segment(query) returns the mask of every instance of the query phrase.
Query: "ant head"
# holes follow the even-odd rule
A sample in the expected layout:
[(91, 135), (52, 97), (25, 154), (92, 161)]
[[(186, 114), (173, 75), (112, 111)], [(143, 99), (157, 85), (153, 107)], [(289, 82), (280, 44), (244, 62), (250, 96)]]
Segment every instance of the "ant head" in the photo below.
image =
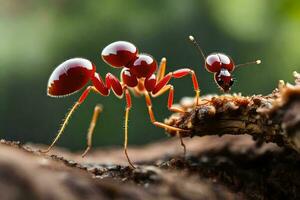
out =
[(48, 81), (47, 93), (49, 96), (53, 96), (55, 97), (69, 95), (79, 90), (85, 86), (94, 74), (96, 70), (96, 68), (91, 61), (81, 58), (73, 58), (68, 60), (67, 60), (59, 65), (52, 73)]
[(231, 88), (232, 84), (233, 86), (234, 81), (230, 72), (228, 72), (230, 71), (224, 68), (220, 68), (222, 69), (218, 72), (214, 74), (214, 77), (215, 81), (222, 91), (223, 90), (224, 92), (228, 92)]
[(222, 53), (213, 53), (209, 55), (206, 57), (204, 52), (201, 48), (200, 46), (194, 38), (193, 36), (189, 36), (189, 40), (194, 44), (200, 54), (203, 58), (205, 62), (205, 67), (207, 70), (208, 71), (214, 73), (218, 72), (222, 69), (220, 68), (224, 68), (231, 72), (234, 70), (235, 66), (233, 60), (228, 56)]
[(234, 70), (235, 66), (233, 60), (228, 56), (222, 53), (215, 53), (208, 55), (205, 60), (205, 66), (208, 71), (213, 73), (220, 72), (221, 69), (226, 69), (230, 72), (232, 72)]
[(136, 47), (132, 43), (124, 41), (116, 41), (106, 46), (102, 51), (101, 55), (103, 60), (108, 64), (113, 67), (119, 68), (122, 67), (127, 67), (131, 62), (137, 58), (138, 51)]

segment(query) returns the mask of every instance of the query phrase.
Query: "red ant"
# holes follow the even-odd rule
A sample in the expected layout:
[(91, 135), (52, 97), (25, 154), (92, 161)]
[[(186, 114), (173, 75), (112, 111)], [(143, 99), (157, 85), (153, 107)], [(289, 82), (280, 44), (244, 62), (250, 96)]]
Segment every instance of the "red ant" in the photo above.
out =
[[(135, 168), (130, 160), (127, 152), (128, 132), (128, 118), (129, 112), (132, 106), (130, 91), (137, 95), (144, 95), (148, 109), (151, 122), (158, 127), (174, 131), (178, 133), (189, 131), (171, 126), (164, 123), (156, 121), (152, 108), (151, 97), (157, 97), (169, 91), (167, 106), (170, 111), (179, 112), (185, 112), (179, 108), (173, 107), (174, 87), (168, 82), (173, 78), (181, 78), (190, 74), (196, 95), (196, 105), (198, 105), (200, 93), (197, 79), (194, 71), (188, 68), (181, 69), (165, 74), (166, 68), (166, 58), (162, 58), (157, 73), (155, 73), (157, 68), (157, 63), (154, 58), (150, 55), (142, 53), (138, 54), (138, 50), (132, 43), (124, 41), (118, 41), (110, 44), (103, 49), (102, 54), (102, 59), (109, 65), (116, 68), (123, 68), (120, 75), (121, 81), (111, 73), (107, 73), (104, 81), (96, 71), (95, 65), (89, 60), (82, 58), (74, 58), (67, 60), (58, 66), (52, 73), (49, 79), (47, 92), (49, 96), (56, 97), (62, 97), (72, 94), (81, 89), (90, 81), (93, 83), (85, 89), (80, 97), (68, 113), (57, 135), (51, 145), (43, 153), (50, 151), (63, 132), (71, 116), (78, 106), (84, 102), (91, 91), (93, 91), (103, 96), (109, 96), (111, 89), (117, 97), (122, 98), (124, 93), (126, 102), (125, 117), (125, 127), (124, 152), (131, 167)], [(98, 116), (102, 110), (101, 106), (96, 105), (87, 135), (87, 147), (82, 156), (85, 156), (90, 149), (92, 144), (92, 137)]]
[(234, 82), (234, 80), (232, 77), (231, 73), (238, 67), (247, 65), (252, 64), (260, 64), (262, 60), (257, 60), (255, 61), (237, 65), (235, 65), (232, 59), (228, 56), (222, 53), (212, 53), (210, 54), (206, 57), (203, 51), (200, 47), (196, 41), (193, 36), (189, 36), (189, 40), (194, 44), (203, 58), (205, 62), (205, 67), (208, 72), (214, 73), (214, 79), (216, 83), (221, 90), (225, 92), (228, 92), (231, 88)]

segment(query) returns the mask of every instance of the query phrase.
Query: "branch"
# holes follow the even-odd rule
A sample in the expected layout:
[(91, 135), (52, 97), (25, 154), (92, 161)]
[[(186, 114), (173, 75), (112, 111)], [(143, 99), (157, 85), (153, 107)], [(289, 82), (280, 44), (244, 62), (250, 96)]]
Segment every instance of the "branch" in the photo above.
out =
[[(300, 153), (300, 74), (294, 71), (295, 85), (279, 81), (278, 87), (270, 94), (266, 96), (258, 95), (254, 95), (250, 97), (241, 96), (240, 94), (215, 96), (208, 96), (202, 97), (200, 105), (194, 108), (194, 100), (191, 98), (184, 98), (181, 102), (179, 106), (186, 111), (184, 114), (180, 113), (173, 114), (170, 118), (165, 120), (166, 124), (190, 130), (191, 131), (182, 134), (183, 137), (187, 137), (211, 135), (219, 135), (230, 134), (234, 135), (249, 134), (256, 140), (263, 142), (273, 142), (280, 146), (290, 147)], [(169, 131), (170, 136), (176, 136), (175, 132)]]

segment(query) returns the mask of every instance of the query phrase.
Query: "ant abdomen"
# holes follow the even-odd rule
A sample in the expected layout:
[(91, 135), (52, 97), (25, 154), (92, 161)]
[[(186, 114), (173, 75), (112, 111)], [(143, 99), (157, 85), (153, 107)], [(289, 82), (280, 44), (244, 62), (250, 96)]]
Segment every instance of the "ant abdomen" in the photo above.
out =
[(50, 96), (62, 96), (69, 95), (83, 88), (88, 82), (94, 74), (96, 70), (96, 68), (94, 64), (90, 61), (86, 59), (80, 58), (73, 58), (68, 60), (67, 60), (62, 63), (57, 67), (55, 69), (52, 73), (50, 77), (48, 82), (47, 93)]

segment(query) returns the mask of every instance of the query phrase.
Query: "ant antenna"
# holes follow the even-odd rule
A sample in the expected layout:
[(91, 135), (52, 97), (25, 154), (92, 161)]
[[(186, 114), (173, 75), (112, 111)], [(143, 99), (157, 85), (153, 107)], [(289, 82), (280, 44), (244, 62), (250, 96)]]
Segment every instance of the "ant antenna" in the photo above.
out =
[(189, 39), (197, 49), (198, 50), (198, 54), (199, 52), (202, 57), (203, 57), (204, 61), (205, 61), (206, 58), (204, 53), (200, 46), (191, 34), (189, 37)]
[(257, 61), (253, 61), (241, 64), (236, 65), (235, 67), (239, 67), (248, 65), (253, 64), (258, 64), (256, 65), (261, 64), (261, 60), (255, 60)]

